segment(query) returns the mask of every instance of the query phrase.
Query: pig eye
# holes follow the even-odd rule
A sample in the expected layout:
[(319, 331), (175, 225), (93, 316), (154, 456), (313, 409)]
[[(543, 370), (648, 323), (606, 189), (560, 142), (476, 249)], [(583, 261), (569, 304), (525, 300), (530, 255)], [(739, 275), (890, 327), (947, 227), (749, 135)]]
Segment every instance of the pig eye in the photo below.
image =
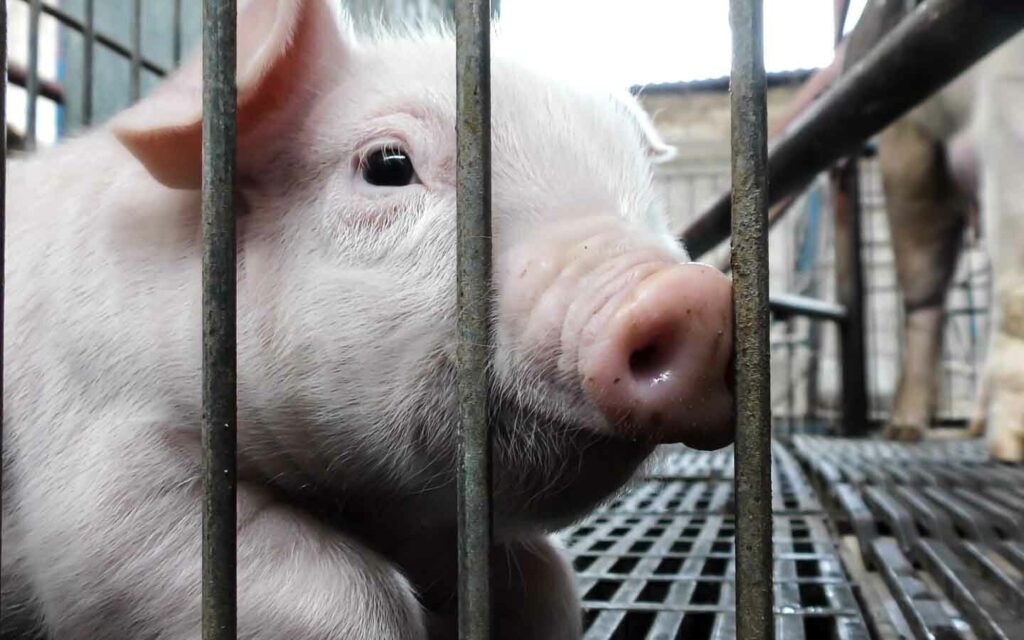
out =
[(363, 178), (368, 184), (376, 186), (393, 187), (407, 186), (415, 181), (416, 175), (415, 169), (409, 155), (400, 147), (387, 146), (376, 150), (367, 155), (363, 160), (360, 167)]

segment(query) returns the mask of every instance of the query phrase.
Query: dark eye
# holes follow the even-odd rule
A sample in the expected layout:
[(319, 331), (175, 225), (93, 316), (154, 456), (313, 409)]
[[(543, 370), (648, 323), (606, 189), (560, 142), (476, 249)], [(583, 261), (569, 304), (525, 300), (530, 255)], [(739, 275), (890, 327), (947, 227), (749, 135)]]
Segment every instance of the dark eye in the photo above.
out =
[(406, 152), (399, 148), (386, 147), (376, 150), (366, 156), (362, 163), (361, 168), (363, 179), (369, 184), (376, 186), (401, 187), (409, 185), (414, 181), (416, 174), (412, 161)]

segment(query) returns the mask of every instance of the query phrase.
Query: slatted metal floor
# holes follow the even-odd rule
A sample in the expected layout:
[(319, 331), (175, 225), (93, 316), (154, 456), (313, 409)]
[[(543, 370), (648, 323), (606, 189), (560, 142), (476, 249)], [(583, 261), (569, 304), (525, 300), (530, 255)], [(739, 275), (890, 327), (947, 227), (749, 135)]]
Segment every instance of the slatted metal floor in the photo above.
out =
[[(660, 460), (629, 493), (605, 506), (585, 522), (565, 532), (564, 539), (574, 559), (583, 596), (587, 639), (727, 639), (735, 637), (733, 605), (735, 592), (732, 451), (705, 453), (676, 448), (666, 450)], [(849, 579), (842, 567), (823, 509), (792, 455), (780, 445), (774, 445), (775, 466), (773, 484), (776, 625), (777, 637), (810, 640), (837, 638), (855, 640), (869, 636)]]
[(1024, 639), (1024, 466), (990, 462), (981, 441), (934, 441), (911, 444), (855, 441), (815, 437), (796, 437), (792, 444), (797, 457), (805, 464), (825, 501), (833, 508), (840, 531), (854, 536), (865, 568), (882, 579), (870, 585), (875, 592), (870, 600), (894, 604), (878, 614), (878, 628), (889, 628), (902, 637)]
[[(774, 517), (776, 636), (781, 639), (990, 638), (1024, 640), (1024, 466), (990, 463), (979, 442), (951, 441), (908, 444), (802, 436), (774, 447), (773, 509)], [(572, 554), (584, 600), (587, 640), (734, 638), (734, 530), (731, 450), (709, 453), (667, 447), (632, 490), (605, 506), (584, 522), (563, 532), (562, 538)]]

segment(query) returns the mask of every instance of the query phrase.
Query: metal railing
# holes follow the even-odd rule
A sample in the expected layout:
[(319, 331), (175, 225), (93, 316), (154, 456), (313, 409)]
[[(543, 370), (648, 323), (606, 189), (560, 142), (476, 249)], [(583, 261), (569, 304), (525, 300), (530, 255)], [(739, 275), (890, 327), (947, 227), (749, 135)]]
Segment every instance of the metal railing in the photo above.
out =
[[(832, 92), (773, 153), (770, 165), (766, 140), (765, 77), (762, 46), (762, 0), (731, 0), (730, 18), (733, 30), (732, 113), (733, 190), (715, 220), (731, 219), (737, 363), (736, 521), (737, 525), (737, 637), (745, 640), (773, 638), (771, 470), (768, 321), (770, 312), (849, 322), (849, 309), (794, 297), (768, 298), (767, 226), (769, 205), (795, 189), (809, 172), (818, 172), (1012, 33), (1009, 18), (1024, 24), (1024, 5), (1013, 2), (978, 2), (974, 0), (932, 0)], [(235, 491), (236, 364), (234, 170), (235, 156), (235, 0), (204, 0), (202, 219), (203, 223), (203, 453), (204, 471), (203, 567), (203, 638), (234, 638), (236, 626), (236, 534)], [(458, 390), (461, 454), (459, 466), (459, 559), (460, 637), (478, 639), (490, 636), (488, 556), (491, 550), (490, 449), (487, 396), (488, 392), (490, 269), (490, 13), (488, 0), (457, 0), (456, 7), (458, 138)], [(141, 56), (140, 0), (134, 0), (132, 44), (128, 49), (94, 30), (91, 2), (87, 2), (84, 23), (38, 0), (30, 0), (30, 31), (37, 37), (30, 44), (25, 82), (28, 93), (28, 138), (34, 141), (35, 99), (40, 92), (38, 69), (38, 25), (42, 12), (85, 34), (88, 61), (97, 42), (132, 61), (132, 94), (138, 96), (143, 69), (162, 75), (165, 70)], [(973, 36), (958, 53), (931, 58), (930, 72), (907, 84), (902, 76), (909, 70), (920, 71), (920, 59), (941, 36), (964, 24), (971, 25)], [(879, 110), (831, 131), (837, 118), (852, 117), (852, 106), (893, 87), (894, 81), (906, 85)], [(0, 3), (4, 35), (0, 57), (7, 80), (7, 7)], [(722, 233), (712, 228), (692, 242), (704, 247)], [(175, 24), (175, 58), (180, 54), (180, 22)], [(0, 114), (6, 118), (5, 91), (0, 93)], [(0, 233), (4, 223), (4, 199), (0, 201)], [(768, 176), (779, 178), (769, 195)], [(84, 92), (91, 96), (91, 73)]]

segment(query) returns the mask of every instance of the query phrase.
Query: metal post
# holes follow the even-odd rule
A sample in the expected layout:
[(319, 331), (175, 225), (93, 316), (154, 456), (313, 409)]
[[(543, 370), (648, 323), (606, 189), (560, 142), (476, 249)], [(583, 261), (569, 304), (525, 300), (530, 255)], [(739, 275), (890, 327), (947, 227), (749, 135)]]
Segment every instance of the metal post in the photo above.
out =
[(2, 420), (4, 405), (3, 399), (4, 379), (4, 320), (5, 280), (6, 198), (6, 155), (7, 143), (6, 108), (7, 74), (8, 61), (7, 56), (7, 39), (8, 27), (6, 2), (0, 2), (0, 69), (3, 73), (0, 82), (0, 119), (3, 123), (2, 144), (0, 144), (0, 459), (3, 458)]
[(868, 425), (867, 415), (868, 404), (865, 339), (864, 289), (862, 247), (860, 190), (857, 157), (853, 156), (840, 165), (833, 174), (835, 213), (836, 280), (838, 301), (846, 310), (846, 319), (840, 326), (842, 394), (842, 433), (847, 437), (864, 435)]
[(458, 473), (459, 505), (459, 637), (465, 640), (482, 640), (490, 636), (490, 586), (489, 557), (491, 542), (491, 448), (488, 395), (489, 382), (488, 365), (490, 353), (491, 239), (490, 16), (490, 0), (457, 0), (455, 7), (457, 74), (457, 237), (458, 306), (457, 385), (460, 441), (460, 461)]
[(39, 73), (38, 66), (40, 30), (40, 19), (42, 7), (42, 0), (31, 0), (30, 7), (26, 89), (27, 96), (26, 109), (26, 120), (25, 143), (27, 149), (35, 149), (37, 136), (37, 104), (39, 92)]
[[(859, 148), (831, 173), (834, 207), (837, 294), (840, 304), (847, 308), (846, 320), (841, 325), (842, 429), (845, 437), (863, 435), (867, 427), (868, 403), (866, 361), (866, 327), (864, 309), (864, 272), (862, 250), (862, 208), (859, 165), (860, 155)], [(842, 32), (849, 6), (849, 0), (835, 0), (834, 14), (835, 22), (834, 41), (837, 49), (842, 38)]]
[(766, 83), (763, 55), (763, 0), (730, 0), (730, 18), (732, 34), (731, 113), (733, 208), (731, 258), (734, 292), (734, 325), (736, 352), (736, 433), (735, 452), (736, 538), (736, 637), (740, 640), (766, 640), (774, 637), (772, 555), (771, 432), (768, 248), (768, 219)]
[(203, 0), (203, 120), (202, 124), (203, 332), (203, 418), (202, 423), (204, 494), (203, 523), (203, 589), (202, 622), (204, 640), (225, 640), (236, 638), (236, 303), (236, 243), (234, 209), (234, 188), (236, 125), (236, 0)]
[(83, 36), (84, 38), (83, 71), (82, 120), (82, 125), (87, 126), (92, 123), (93, 115), (94, 54), (95, 48), (95, 32), (94, 25), (95, 15), (94, 0), (85, 0), (84, 13), (85, 11)]
[(138, 100), (141, 95), (141, 79), (142, 63), (141, 40), (141, 0), (133, 0), (131, 30), (132, 43), (131, 54), (131, 78), (130, 76), (131, 99), (133, 102)]

